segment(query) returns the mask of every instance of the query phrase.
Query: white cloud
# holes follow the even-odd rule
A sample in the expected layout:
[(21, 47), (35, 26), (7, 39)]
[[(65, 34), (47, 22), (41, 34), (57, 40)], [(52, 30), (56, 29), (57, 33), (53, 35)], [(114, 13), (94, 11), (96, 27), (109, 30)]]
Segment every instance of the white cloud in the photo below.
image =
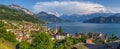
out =
[(89, 14), (99, 12), (108, 12), (108, 11), (103, 5), (95, 3), (89, 2), (85, 2), (71, 1), (63, 1), (61, 2), (57, 1), (53, 1), (51, 2), (37, 2), (33, 7), (34, 12), (37, 13), (43, 11), (53, 14), (57, 15), (58, 16), (62, 15), (63, 14), (71, 15), (72, 14)]
[(120, 8), (119, 7), (115, 7), (113, 8), (108, 8), (110, 9), (112, 13), (120, 13)]

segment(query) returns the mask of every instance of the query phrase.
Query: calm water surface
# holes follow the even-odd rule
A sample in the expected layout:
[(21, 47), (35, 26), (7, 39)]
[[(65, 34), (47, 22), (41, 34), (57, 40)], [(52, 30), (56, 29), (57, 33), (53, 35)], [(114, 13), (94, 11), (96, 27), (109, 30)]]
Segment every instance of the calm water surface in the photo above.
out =
[[(86, 23), (57, 23), (56, 25), (59, 27), (62, 26), (63, 32), (66, 32), (72, 35), (73, 34), (82, 32), (86, 33), (90, 32), (103, 33), (103, 34), (108, 33), (110, 35), (113, 33), (118, 36), (120, 36), (120, 24), (100, 24)], [(51, 28), (52, 28), (53, 31), (55, 24), (52, 23), (46, 25)]]

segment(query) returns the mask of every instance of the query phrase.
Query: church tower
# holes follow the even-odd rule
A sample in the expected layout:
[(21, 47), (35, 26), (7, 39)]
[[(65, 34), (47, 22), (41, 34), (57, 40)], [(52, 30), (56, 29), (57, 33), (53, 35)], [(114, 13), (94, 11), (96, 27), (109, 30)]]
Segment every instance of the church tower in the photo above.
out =
[(57, 25), (55, 25), (54, 28), (54, 32), (52, 33), (56, 34), (58, 31)]

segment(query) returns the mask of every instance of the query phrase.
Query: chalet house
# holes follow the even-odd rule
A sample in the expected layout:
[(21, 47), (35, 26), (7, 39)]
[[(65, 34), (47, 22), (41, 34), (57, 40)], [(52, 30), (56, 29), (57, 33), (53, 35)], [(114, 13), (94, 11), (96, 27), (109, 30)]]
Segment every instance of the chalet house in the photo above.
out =
[(99, 38), (102, 38), (104, 36), (100, 33), (94, 33), (93, 35), (93, 39), (96, 40)]
[(78, 34), (77, 32), (76, 34), (71, 37), (74, 38), (81, 38), (81, 33)]
[(56, 40), (63, 40), (67, 37), (69, 37), (69, 34), (67, 33), (62, 33), (58, 32), (60, 33), (56, 33), (54, 36)]
[(86, 38), (86, 43), (90, 44), (93, 43), (93, 39), (91, 38)]

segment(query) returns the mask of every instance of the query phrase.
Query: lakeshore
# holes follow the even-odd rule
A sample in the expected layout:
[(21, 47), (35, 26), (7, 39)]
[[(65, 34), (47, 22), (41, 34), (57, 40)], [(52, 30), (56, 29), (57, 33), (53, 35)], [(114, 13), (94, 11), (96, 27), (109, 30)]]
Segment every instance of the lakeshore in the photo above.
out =
[[(63, 32), (66, 32), (70, 34), (71, 35), (75, 34), (76, 33), (82, 33), (80, 32), (85, 33), (87, 34), (88, 32), (101, 33), (103, 34), (108, 33), (110, 35), (112, 35), (113, 32), (116, 36), (120, 36), (120, 29), (119, 31), (120, 27), (119, 25), (120, 25), (120, 24), (101, 24), (89, 23), (84, 23), (79, 22), (75, 23), (56, 23), (56, 24), (58, 27), (58, 29), (61, 25), (63, 29)], [(44, 24), (47, 26), (52, 29), (53, 32), (54, 29), (55, 24), (54, 23), (50, 23), (48, 24)]]

